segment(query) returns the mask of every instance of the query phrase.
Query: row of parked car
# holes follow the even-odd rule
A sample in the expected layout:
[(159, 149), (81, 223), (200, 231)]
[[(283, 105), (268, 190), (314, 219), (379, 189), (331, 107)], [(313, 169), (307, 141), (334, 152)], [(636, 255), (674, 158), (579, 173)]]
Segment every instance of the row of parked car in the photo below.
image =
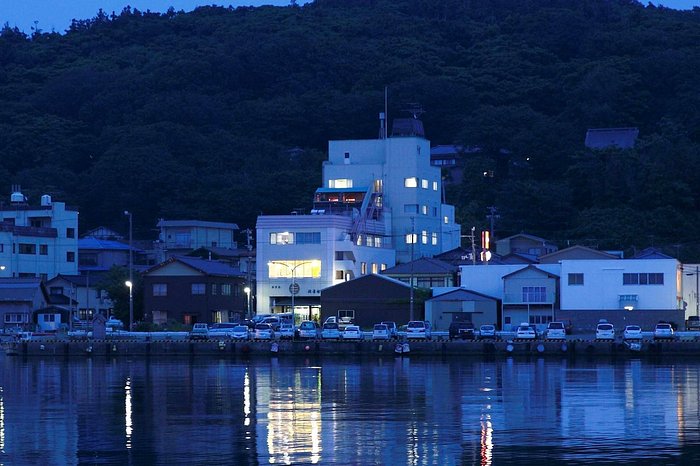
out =
[[(677, 339), (672, 325), (664, 322), (659, 322), (654, 329), (652, 335), (654, 340), (672, 340)], [(614, 325), (602, 319), (597, 325), (596, 330), (596, 340), (615, 340), (616, 334)], [(622, 333), (623, 340), (643, 340), (643, 331), (640, 325), (626, 325)]]

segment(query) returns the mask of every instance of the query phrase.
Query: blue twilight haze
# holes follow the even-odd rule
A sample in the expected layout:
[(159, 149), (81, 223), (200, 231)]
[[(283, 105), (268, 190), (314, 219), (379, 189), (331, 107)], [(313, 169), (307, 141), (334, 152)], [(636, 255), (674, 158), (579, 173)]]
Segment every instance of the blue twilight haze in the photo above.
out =
[[(109, 14), (113, 12), (118, 13), (127, 5), (143, 11), (165, 12), (171, 6), (177, 11), (181, 10), (190, 11), (199, 6), (215, 4), (226, 6), (259, 6), (263, 5), (286, 6), (290, 4), (290, 0), (234, 0), (224, 1), (220, 3), (216, 2), (197, 0), (65, 0), (61, 1), (51, 0), (1, 0), (0, 5), (0, 24), (8, 24), (29, 34), (35, 26), (42, 31), (54, 31), (62, 33), (69, 27), (72, 19), (88, 19), (94, 17), (100, 8)], [(665, 0), (651, 3), (677, 9), (691, 9), (695, 6), (700, 6), (700, 0)], [(309, 2), (305, 0), (298, 0), (299, 5)]]

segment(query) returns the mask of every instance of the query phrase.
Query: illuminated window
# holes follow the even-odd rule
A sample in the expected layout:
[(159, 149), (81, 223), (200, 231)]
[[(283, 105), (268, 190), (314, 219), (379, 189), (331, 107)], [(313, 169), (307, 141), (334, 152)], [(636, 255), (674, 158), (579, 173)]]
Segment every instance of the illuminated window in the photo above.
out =
[(363, 235), (358, 235), (357, 238), (356, 244), (359, 246), (362, 245)]
[(424, 189), (428, 189), (429, 187), (429, 180), (425, 179), (422, 179), (421, 182), (421, 187)]
[(283, 232), (279, 233), (270, 233), (270, 244), (284, 245), (289, 244), (294, 244), (294, 234), (289, 232)]
[(423, 230), (421, 234), (421, 240), (422, 244), (427, 244), (428, 242), (428, 232), (425, 230)]
[(406, 234), (405, 238), (406, 244), (415, 244), (417, 241), (417, 235), (415, 234)]
[(377, 274), (378, 272), (378, 264), (374, 263), (371, 264), (371, 269), (373, 274)]
[(432, 183), (432, 187), (433, 191), (438, 191), (438, 183), (437, 181), (433, 181)]
[(437, 245), (438, 243), (438, 237), (436, 232), (433, 232), (432, 235), (432, 245)]
[(384, 271), (385, 269), (386, 271), (387, 265), (384, 263), (382, 263), (380, 266), (380, 270)]
[(365, 262), (361, 262), (361, 275), (366, 275), (367, 273), (367, 263)]
[(421, 208), (421, 214), (424, 215), (428, 215), (428, 206), (426, 205), (422, 205)]
[(328, 181), (329, 187), (330, 188), (352, 188), (353, 186), (353, 180), (351, 179), (332, 179)]
[(319, 278), (321, 275), (321, 260), (299, 260), (293, 261), (281, 260), (279, 261), (272, 261), (268, 262), (268, 276), (270, 279), (283, 278), (292, 278), (293, 275), (296, 278)]
[(444, 216), (443, 221), (446, 224), (450, 223), (449, 222), (449, 218), (448, 216)]
[(382, 246), (382, 238), (378, 236), (375, 236), (374, 239), (374, 247), (379, 248), (383, 247)]
[(416, 188), (418, 185), (418, 178), (414, 177), (409, 177), (411, 178), (405, 178), (404, 181), (404, 186), (408, 188)]

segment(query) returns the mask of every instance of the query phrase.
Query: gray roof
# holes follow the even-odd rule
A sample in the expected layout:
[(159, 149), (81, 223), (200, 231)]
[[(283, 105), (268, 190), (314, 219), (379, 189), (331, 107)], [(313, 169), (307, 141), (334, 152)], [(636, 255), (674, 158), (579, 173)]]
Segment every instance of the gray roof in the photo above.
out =
[[(78, 248), (85, 250), (114, 250), (129, 251), (129, 245), (118, 241), (100, 239), (93, 237), (86, 237), (78, 239)], [(142, 251), (136, 248), (131, 248), (135, 251)]]
[(585, 147), (592, 149), (598, 149), (615, 148), (626, 149), (633, 148), (639, 133), (638, 128), (629, 127), (631, 128), (611, 128), (589, 129), (586, 134), (585, 141)]
[(457, 271), (456, 267), (444, 261), (433, 258), (423, 257), (411, 262), (400, 264), (382, 271), (382, 275), (400, 274), (398, 275), (417, 274), (449, 274)]
[(41, 279), (37, 278), (2, 278), (0, 281), (0, 301), (32, 301), (34, 298), (37, 292), (42, 292), (41, 287)]
[(213, 228), (231, 229), (238, 230), (239, 228), (237, 224), (233, 223), (216, 222), (195, 220), (165, 220), (161, 219), (157, 224), (157, 227), (190, 227)]
[(212, 260), (213, 261), (187, 256), (176, 256), (162, 263), (148, 269), (145, 273), (147, 274), (153, 271), (161, 268), (175, 261), (180, 262), (193, 268), (194, 269), (207, 275), (220, 276), (234, 276), (232, 277), (246, 276), (239, 269), (231, 266), (230, 263)]
[(461, 288), (433, 297), (428, 301), (453, 301), (457, 300), (462, 301), (483, 301), (490, 300), (497, 301), (499, 298), (494, 297), (470, 290)]

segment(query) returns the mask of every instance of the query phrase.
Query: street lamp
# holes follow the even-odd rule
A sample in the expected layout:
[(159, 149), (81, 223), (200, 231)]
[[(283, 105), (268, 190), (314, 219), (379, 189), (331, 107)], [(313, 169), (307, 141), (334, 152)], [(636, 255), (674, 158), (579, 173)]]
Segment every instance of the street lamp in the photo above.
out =
[(125, 280), (125, 284), (129, 289), (129, 305), (130, 309), (129, 320), (129, 332), (133, 331), (133, 282), (129, 280), (127, 280), (126, 282)]
[(251, 288), (248, 286), (247, 285), (244, 289), (245, 294), (246, 292), (247, 298), (247, 309), (246, 318), (250, 318), (251, 316), (250, 302), (250, 298)]
[(124, 215), (129, 216), (129, 280), (125, 283), (129, 288), (129, 331), (132, 332), (133, 330), (133, 249), (132, 244), (133, 236), (132, 238), (133, 228), (133, 214), (129, 211), (124, 211)]
[(291, 296), (292, 318), (292, 323), (295, 324), (295, 296), (299, 291), (299, 287), (296, 283), (296, 279), (295, 272), (297, 268), (306, 264), (310, 264), (315, 261), (304, 261), (297, 263), (293, 261), (297, 265), (291, 266), (285, 262), (281, 261), (270, 261), (267, 266), (274, 264), (282, 265), (283, 266), (290, 270), (292, 282), (289, 289)]

